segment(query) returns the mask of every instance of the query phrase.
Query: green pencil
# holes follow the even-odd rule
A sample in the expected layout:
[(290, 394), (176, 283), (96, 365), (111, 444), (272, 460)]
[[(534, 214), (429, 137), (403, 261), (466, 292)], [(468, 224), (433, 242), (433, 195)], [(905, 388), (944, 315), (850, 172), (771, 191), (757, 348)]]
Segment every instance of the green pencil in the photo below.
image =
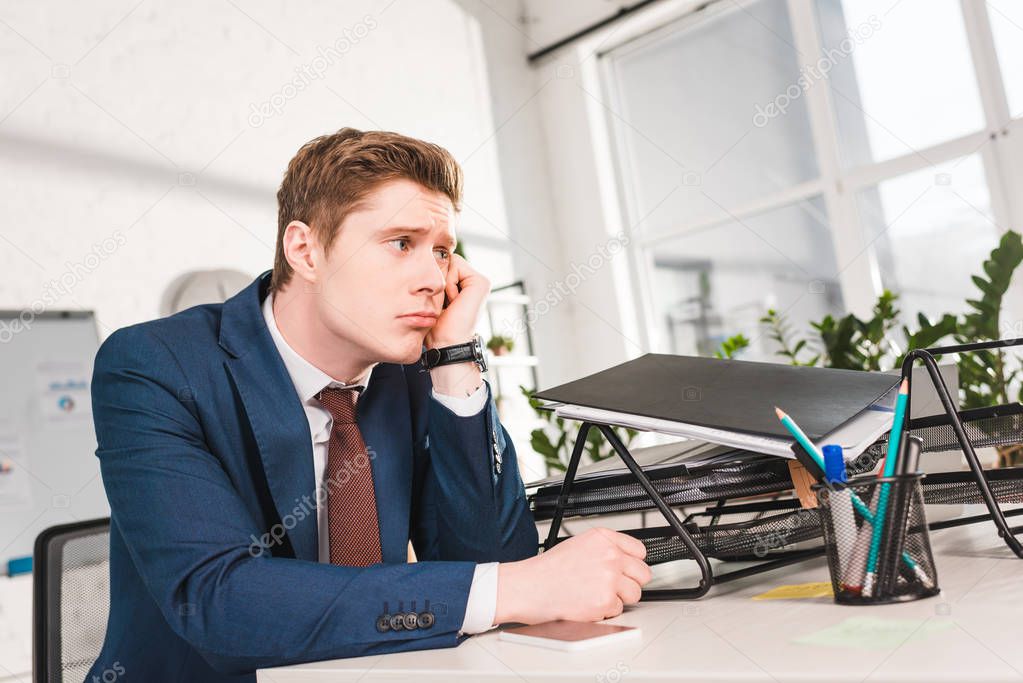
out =
[[(868, 597), (872, 596), (874, 586), (885, 517), (890, 485), (885, 481), (881, 486), (875, 518), (863, 587), (863, 594)], [(908, 399), (909, 384), (907, 379), (903, 379), (897, 399), (892, 428), (890, 432), (887, 452), (883, 472), (884, 477), (889, 478), (894, 475)]]

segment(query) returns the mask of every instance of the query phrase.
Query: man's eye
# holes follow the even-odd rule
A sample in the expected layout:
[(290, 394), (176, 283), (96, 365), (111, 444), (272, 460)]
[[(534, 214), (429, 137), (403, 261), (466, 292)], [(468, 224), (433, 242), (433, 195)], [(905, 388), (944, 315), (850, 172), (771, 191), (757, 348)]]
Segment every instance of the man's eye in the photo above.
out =
[(406, 238), (398, 238), (389, 241), (388, 244), (395, 245), (399, 245), (395, 247), (400, 251), (405, 251), (410, 241)]
[(450, 254), (448, 250), (443, 248), (435, 249), (435, 253), (441, 260), (447, 260), (450, 258)]

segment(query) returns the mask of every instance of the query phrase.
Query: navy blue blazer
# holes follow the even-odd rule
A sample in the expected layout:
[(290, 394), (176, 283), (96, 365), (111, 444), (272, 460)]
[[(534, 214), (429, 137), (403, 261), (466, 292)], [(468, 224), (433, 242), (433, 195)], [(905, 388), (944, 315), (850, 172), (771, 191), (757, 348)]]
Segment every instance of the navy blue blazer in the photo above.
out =
[[(361, 569), (318, 563), (312, 445), (306, 416), (291, 379), (266, 327), (260, 307), (270, 281), (268, 272), (223, 304), (198, 306), (169, 317), (118, 329), (100, 346), (94, 368), (92, 399), (102, 477), (111, 508), (111, 604), (105, 644), (86, 681), (113, 670), (121, 683), (255, 681), (254, 670), (300, 662), (457, 645), (475, 563), (518, 560), (537, 554), (537, 530), (526, 502), (512, 443), (498, 419), (492, 396), (479, 416), (459, 417), (431, 397), (430, 375), (415, 365), (378, 364), (357, 405), (357, 420), (369, 451), (376, 490), (383, 563)], [(436, 622), (428, 627), (380, 632), (376, 622), (384, 609), (425, 612), (427, 600)], [(407, 541), (411, 540), (419, 562), (407, 563)]]

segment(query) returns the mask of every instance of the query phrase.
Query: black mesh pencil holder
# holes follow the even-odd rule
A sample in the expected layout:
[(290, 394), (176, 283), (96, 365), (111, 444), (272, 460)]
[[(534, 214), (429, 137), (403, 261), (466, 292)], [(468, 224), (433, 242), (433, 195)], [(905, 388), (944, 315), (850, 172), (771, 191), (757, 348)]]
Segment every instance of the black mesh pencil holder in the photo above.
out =
[(933, 596), (940, 592), (930, 543), (921, 487), (922, 474), (908, 474), (891, 477), (864, 476), (853, 479), (845, 484), (815, 485), (823, 531), (829, 572), (836, 602), (843, 604), (881, 604), (907, 601)]

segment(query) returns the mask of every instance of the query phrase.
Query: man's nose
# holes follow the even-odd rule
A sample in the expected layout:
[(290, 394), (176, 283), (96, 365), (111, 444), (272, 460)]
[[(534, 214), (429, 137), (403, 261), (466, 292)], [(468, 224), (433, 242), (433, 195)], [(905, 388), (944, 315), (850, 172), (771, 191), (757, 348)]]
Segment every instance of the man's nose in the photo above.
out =
[(415, 293), (426, 293), (430, 295), (438, 294), (444, 290), (446, 279), (446, 273), (432, 252), (427, 252), (427, 257), (420, 257), (416, 259), (417, 263), (416, 277), (414, 287)]

